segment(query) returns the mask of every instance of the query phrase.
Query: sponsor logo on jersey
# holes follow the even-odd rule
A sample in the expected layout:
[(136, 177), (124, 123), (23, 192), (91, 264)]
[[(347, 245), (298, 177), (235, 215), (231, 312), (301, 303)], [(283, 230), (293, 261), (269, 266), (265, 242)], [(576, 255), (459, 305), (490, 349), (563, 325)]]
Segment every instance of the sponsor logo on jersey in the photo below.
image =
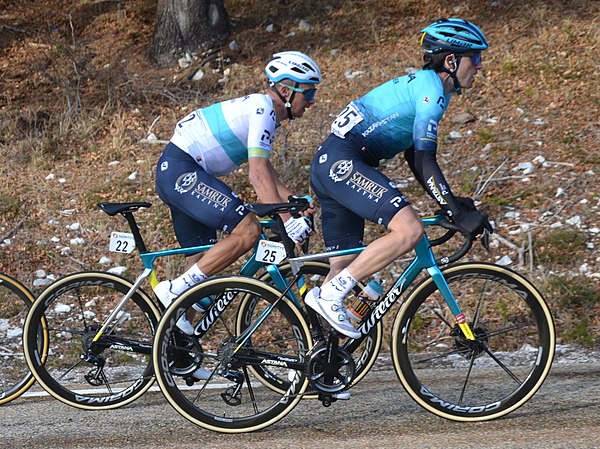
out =
[(434, 120), (430, 120), (427, 126), (426, 137), (434, 141), (437, 141), (438, 122)]
[(445, 98), (442, 96), (440, 96), (437, 101), (437, 103), (440, 107), (442, 109), (446, 108), (445, 107)]
[(179, 176), (175, 183), (175, 189), (178, 193), (183, 194), (188, 192), (193, 189), (197, 182), (197, 172), (188, 172), (190, 173), (185, 173)]
[(424, 97), (422, 103), (425, 104), (429, 104), (430, 102), (430, 101), (429, 97), (425, 96), (427, 97)]
[(163, 161), (161, 164), (161, 171), (164, 171), (168, 169), (168, 161)]
[(259, 116), (260, 115), (264, 114), (264, 108), (257, 108), (256, 112)]
[(353, 167), (353, 162), (350, 160), (339, 160), (332, 165), (329, 176), (334, 182), (340, 182), (345, 180), (351, 175)]
[(276, 136), (267, 129), (264, 129), (262, 135), (261, 134), (260, 144), (264, 147), (265, 147), (269, 148), (271, 145), (275, 137)]
[(369, 199), (375, 199), (375, 202), (378, 202), (382, 197), (388, 190), (388, 189), (377, 183), (373, 181), (358, 171), (353, 173), (351, 178), (346, 182), (354, 190), (358, 193), (362, 193), (363, 197), (367, 195)]
[(223, 211), (233, 199), (217, 190), (210, 187), (202, 182), (199, 182), (197, 186), (191, 194), (203, 202), (206, 202), (216, 208), (221, 208)]
[(365, 131), (361, 133), (363, 137), (366, 137), (373, 132), (378, 128), (382, 126), (385, 126), (387, 123), (400, 116), (400, 112), (397, 112), (379, 121), (374, 123), (368, 127)]

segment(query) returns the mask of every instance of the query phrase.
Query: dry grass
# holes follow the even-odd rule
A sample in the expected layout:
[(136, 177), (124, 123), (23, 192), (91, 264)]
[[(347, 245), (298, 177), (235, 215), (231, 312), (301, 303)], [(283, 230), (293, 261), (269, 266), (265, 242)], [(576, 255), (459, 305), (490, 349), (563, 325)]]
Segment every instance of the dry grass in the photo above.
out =
[[(232, 0), (227, 2), (239, 50), (224, 49), (203, 69), (207, 75), (198, 83), (186, 79), (202, 58), (189, 69), (152, 67), (144, 57), (154, 25), (154, 1), (103, 2), (58, 0), (7, 2), (2, 0), (0, 46), (2, 94), (0, 98), (0, 148), (3, 158), (0, 192), (0, 235), (10, 235), (13, 244), (1, 248), (0, 269), (14, 275), (30, 286), (37, 268), (58, 275), (84, 268), (99, 269), (98, 259), (107, 253), (107, 237), (110, 229), (126, 230), (125, 224), (100, 212), (94, 205), (99, 201), (151, 201), (155, 206), (139, 215), (150, 248), (168, 247), (175, 243), (167, 211), (154, 194), (154, 167), (162, 146), (141, 143), (151, 129), (161, 139), (170, 139), (174, 123), (192, 108), (263, 88), (262, 66), (273, 52), (288, 49), (305, 50), (320, 63), (326, 77), (315, 105), (303, 119), (282, 127), (276, 145), (276, 164), (294, 189), (303, 194), (309, 191), (307, 168), (313, 152), (327, 134), (331, 118), (350, 100), (392, 77), (404, 75), (407, 67), (419, 67), (418, 31), (437, 17), (464, 16), (483, 27), (491, 43), (478, 84), (463, 97), (454, 99), (449, 113), (442, 123), (442, 142), (439, 159), (458, 194), (470, 195), (494, 174), (494, 178), (481, 193), (481, 200), (499, 225), (499, 234), (519, 248), (527, 245), (526, 235), (509, 233), (530, 222), (533, 241), (547, 242), (551, 223), (580, 215), (587, 246), (570, 265), (561, 267), (561, 274), (577, 273), (584, 262), (600, 273), (596, 252), (600, 239), (586, 230), (599, 226), (599, 201), (596, 178), (600, 165), (599, 146), (600, 127), (596, 117), (600, 98), (590, 83), (597, 70), (599, 4), (583, 0), (517, 1), (366, 0), (361, 2), (280, 0), (275, 2)], [(539, 156), (561, 164), (538, 169), (529, 183), (517, 178), (511, 167)], [(412, 181), (405, 189), (421, 213), (430, 213), (435, 206)], [(535, 259), (521, 268), (542, 283), (556, 275)], [(399, 158), (382, 166), (393, 179), (402, 180), (411, 176)], [(473, 256), (490, 261), (508, 253), (516, 261), (516, 251), (500, 243), (490, 255), (477, 251)], [(244, 176), (233, 176), (228, 180), (248, 201), (253, 195)], [(89, 243), (72, 249), (66, 257), (57, 249), (80, 235)], [(472, 124), (453, 124), (452, 116), (467, 111), (477, 119)], [(115, 257), (115, 262), (131, 265), (130, 278), (138, 265), (135, 259)], [(300, 18), (315, 26), (309, 33), (297, 28)], [(83, 231), (68, 231), (65, 226), (80, 221)], [(505, 218), (506, 211), (520, 211), (518, 219)], [(351, 80), (344, 74), (349, 70), (364, 74)], [(368, 227), (371, 239), (381, 231), (374, 226)], [(449, 138), (450, 131), (460, 131), (462, 139)], [(164, 271), (177, 271), (180, 265), (175, 262)], [(272, 33), (265, 32), (268, 24), (275, 25)], [(73, 208), (72, 216), (60, 213)], [(559, 186), (565, 193), (556, 197)], [(136, 180), (127, 177), (137, 171)]]

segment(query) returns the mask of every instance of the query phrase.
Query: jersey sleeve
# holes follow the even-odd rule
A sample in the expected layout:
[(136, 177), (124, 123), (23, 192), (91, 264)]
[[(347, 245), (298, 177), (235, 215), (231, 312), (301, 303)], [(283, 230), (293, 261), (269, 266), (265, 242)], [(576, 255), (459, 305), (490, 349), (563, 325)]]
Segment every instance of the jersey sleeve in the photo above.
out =
[(435, 151), (437, 149), (438, 135), (438, 124), (442, 117), (446, 106), (446, 100), (444, 96), (431, 97), (427, 95), (424, 95), (419, 98), (416, 107), (416, 111), (413, 132), (413, 142), (416, 150), (431, 150)]
[(248, 152), (248, 158), (258, 157), (270, 159), (272, 151), (272, 142), (274, 141), (276, 130), (276, 126), (275, 111), (270, 103), (270, 98), (265, 101), (257, 102), (249, 116), (248, 140), (247, 144)]

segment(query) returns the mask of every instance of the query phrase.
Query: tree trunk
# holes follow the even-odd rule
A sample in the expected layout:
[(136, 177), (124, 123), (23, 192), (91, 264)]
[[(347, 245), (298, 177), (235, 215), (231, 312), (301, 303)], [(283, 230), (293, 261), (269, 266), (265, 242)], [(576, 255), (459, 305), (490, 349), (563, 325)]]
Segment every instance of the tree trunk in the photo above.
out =
[(158, 0), (156, 27), (153, 39), (148, 50), (148, 55), (150, 59), (159, 65), (164, 66), (171, 64), (187, 52), (191, 53), (201, 49), (206, 49), (212, 46), (222, 46), (230, 32), (229, 20), (224, 4), (224, 0)]

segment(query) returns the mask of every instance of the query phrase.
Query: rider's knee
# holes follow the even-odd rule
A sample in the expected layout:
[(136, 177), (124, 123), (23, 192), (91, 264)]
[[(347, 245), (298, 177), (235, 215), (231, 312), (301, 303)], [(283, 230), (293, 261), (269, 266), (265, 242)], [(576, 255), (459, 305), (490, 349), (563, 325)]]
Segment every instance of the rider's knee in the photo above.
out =
[(415, 247), (417, 244), (422, 238), (424, 234), (424, 228), (421, 222), (420, 221), (413, 226), (411, 226), (408, 230), (407, 237), (410, 242), (412, 247)]
[(403, 241), (411, 247), (415, 247), (424, 235), (424, 227), (421, 220), (412, 209), (406, 209), (396, 215), (388, 227), (389, 231), (396, 235), (398, 239)]

